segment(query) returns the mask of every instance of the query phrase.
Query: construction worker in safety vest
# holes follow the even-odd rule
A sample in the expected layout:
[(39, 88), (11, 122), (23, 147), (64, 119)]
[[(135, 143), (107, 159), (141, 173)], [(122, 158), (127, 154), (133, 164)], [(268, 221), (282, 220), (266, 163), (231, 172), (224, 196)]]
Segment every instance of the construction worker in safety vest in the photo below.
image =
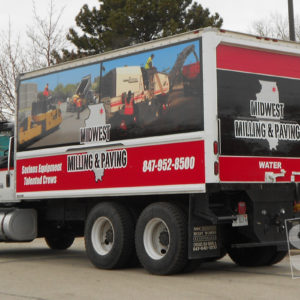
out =
[(77, 115), (77, 119), (80, 119), (80, 113), (82, 104), (81, 101), (81, 97), (80, 99), (79, 95), (74, 95), (73, 100), (74, 103), (76, 107)]
[(154, 54), (150, 54), (152, 55), (147, 59), (147, 61), (145, 65), (145, 69), (148, 70), (152, 68), (153, 66), (153, 62)]
[(145, 71), (146, 69), (145, 76), (145, 88), (148, 90), (152, 84), (153, 82), (153, 64), (154, 54), (150, 54), (152, 55), (147, 59), (145, 66)]
[(126, 100), (125, 98), (125, 102), (124, 115), (131, 116), (133, 116), (134, 112), (134, 99), (133, 95), (131, 91), (129, 91)]
[(129, 91), (126, 98), (125, 99), (124, 117), (124, 121), (121, 123), (124, 123), (123, 125), (121, 124), (121, 128), (126, 129), (128, 125), (132, 125), (133, 121), (135, 120), (134, 115), (134, 94), (130, 91)]
[(47, 83), (44, 89), (43, 94), (47, 99), (49, 96), (49, 92), (48, 83)]

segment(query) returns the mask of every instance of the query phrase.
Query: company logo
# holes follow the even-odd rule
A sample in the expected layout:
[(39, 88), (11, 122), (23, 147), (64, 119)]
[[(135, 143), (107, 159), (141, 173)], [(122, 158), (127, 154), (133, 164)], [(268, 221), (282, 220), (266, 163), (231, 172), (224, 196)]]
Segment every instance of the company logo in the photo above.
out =
[(80, 143), (85, 144), (103, 142), (110, 142), (110, 135), (111, 125), (106, 123), (106, 114), (104, 106), (102, 103), (98, 104), (88, 105), (89, 111), (89, 115), (85, 122), (85, 127), (80, 128)]
[[(99, 152), (97, 151), (90, 151), (87, 153), (82, 154), (68, 155), (67, 162), (67, 172), (89, 171), (93, 171), (95, 178), (95, 182), (102, 181), (106, 169), (112, 169), (125, 168), (127, 165), (127, 151), (123, 149), (120, 150), (112, 150), (108, 151), (104, 150)], [(80, 128), (80, 144), (101, 143), (105, 143), (110, 141), (110, 135), (111, 125), (106, 123), (106, 114), (104, 105), (102, 103), (98, 104), (89, 105), (89, 115), (85, 122), (85, 127)]]
[(276, 82), (259, 80), (260, 84), (262, 88), (260, 93), (256, 94), (256, 100), (250, 100), (249, 111), (249, 117), (252, 119), (244, 120), (234, 120), (234, 132), (236, 138), (251, 139), (256, 139), (267, 140), (270, 150), (276, 150), (280, 140), (285, 141), (300, 141), (300, 124), (289, 122), (283, 122), (284, 116), (285, 105), (279, 101), (279, 91)]
[(95, 175), (95, 181), (97, 182), (98, 180), (102, 181), (102, 177), (104, 176), (104, 170), (109, 169), (115, 169), (126, 168), (127, 164), (127, 151), (124, 149), (118, 149), (120, 150), (99, 151), (101, 152), (96, 151), (80, 154), (73, 154), (67, 156), (67, 172), (74, 172), (93, 171)]
[(292, 277), (293, 279), (298, 278), (300, 278), (300, 218), (296, 218), (294, 219), (289, 219), (285, 220), (288, 247), (289, 251), (290, 262)]

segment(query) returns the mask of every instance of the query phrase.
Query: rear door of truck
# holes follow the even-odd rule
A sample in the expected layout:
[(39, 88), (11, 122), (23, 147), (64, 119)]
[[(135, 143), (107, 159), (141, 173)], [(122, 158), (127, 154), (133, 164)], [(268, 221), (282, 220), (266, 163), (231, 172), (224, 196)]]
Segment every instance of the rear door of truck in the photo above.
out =
[(300, 61), (300, 49), (295, 43), (272, 41), (248, 36), (236, 35), (229, 36), (225, 34), (225, 38), (221, 40), (216, 49), (217, 75), (217, 94), (220, 141), (220, 149), (219, 166), (221, 182), (236, 183), (248, 182), (252, 183), (273, 182), (283, 182), (300, 181)]

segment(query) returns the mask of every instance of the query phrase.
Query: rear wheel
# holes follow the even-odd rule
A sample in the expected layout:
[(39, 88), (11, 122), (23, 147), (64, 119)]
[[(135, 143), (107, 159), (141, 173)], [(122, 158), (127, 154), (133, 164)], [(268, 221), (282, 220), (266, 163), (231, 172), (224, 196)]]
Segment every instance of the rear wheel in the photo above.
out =
[(188, 260), (185, 266), (182, 271), (184, 273), (191, 273), (195, 271), (200, 268), (201, 265), (204, 261), (201, 259), (194, 259), (192, 260)]
[(92, 263), (98, 268), (107, 269), (111, 269), (124, 267), (132, 256), (134, 248), (134, 224), (131, 216), (127, 209), (120, 204), (105, 202), (99, 204), (93, 208), (88, 217), (85, 229), (85, 245), (87, 254)]
[(277, 247), (273, 246), (263, 246), (265, 247), (243, 248), (232, 248), (228, 249), (228, 253), (232, 260), (237, 264), (241, 266), (253, 267), (262, 266), (272, 265), (277, 263), (282, 260), (285, 256), (287, 252), (285, 251), (277, 251)]
[(138, 220), (136, 228), (136, 234), (135, 238), (137, 255), (143, 267), (151, 273), (161, 275), (165, 275), (177, 273), (183, 270), (187, 263), (187, 218), (181, 209), (174, 204), (166, 203), (154, 203), (145, 208)]
[(268, 265), (273, 265), (278, 263), (283, 260), (286, 255), (287, 255), (288, 251), (276, 251), (278, 250), (274, 251), (274, 253), (273, 257), (269, 260)]

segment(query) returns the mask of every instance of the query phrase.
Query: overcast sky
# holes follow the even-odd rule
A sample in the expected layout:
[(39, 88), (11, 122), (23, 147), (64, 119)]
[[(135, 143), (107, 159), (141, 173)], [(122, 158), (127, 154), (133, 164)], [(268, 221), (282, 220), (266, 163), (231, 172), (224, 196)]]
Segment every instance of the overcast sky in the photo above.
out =
[[(0, 19), (0, 30), (7, 30), (9, 22), (10, 21), (13, 30), (15, 34), (26, 31), (26, 28), (32, 24), (32, 13), (33, 7), (32, 0), (1, 0)], [(61, 19), (61, 25), (67, 28), (72, 26), (76, 26), (75, 21), (75, 17), (79, 12), (82, 6), (86, 3), (91, 7), (99, 4), (98, 0), (54, 0), (55, 6), (58, 12), (64, 7), (63, 15)], [(46, 16), (48, 9), (50, 0), (35, 0), (37, 10), (41, 15)]]
[[(236, 31), (244, 32), (248, 31), (254, 21), (264, 19), (269, 17), (273, 13), (278, 13), (288, 17), (288, 0), (201, 0), (197, 2), (202, 4), (204, 7), (209, 8), (210, 12), (213, 13), (218, 12), (224, 20), (223, 27), (225, 29)], [(300, 15), (300, 0), (294, 0), (294, 15)]]
[[(288, 10), (287, 6), (288, 0), (198, 0), (202, 5), (210, 10), (211, 13), (218, 12), (224, 20), (223, 27), (224, 29), (245, 32), (250, 28), (253, 21), (260, 19), (266, 18), (272, 13), (280, 13), (284, 15), (288, 15)], [(8, 28), (9, 18), (15, 34), (24, 30), (28, 25), (32, 24), (31, 20), (32, 16), (32, 0), (1, 0), (0, 21), (0, 30), (4, 30)], [(98, 0), (55, 0), (57, 7), (65, 7), (63, 18), (63, 25), (67, 28), (75, 25), (74, 17), (75, 18), (83, 4), (88, 3), (90, 7), (98, 5)], [(36, 0), (38, 9), (43, 15), (47, 14), (47, 9), (49, 0)], [(294, 13), (300, 15), (300, 0), (294, 0)]]

